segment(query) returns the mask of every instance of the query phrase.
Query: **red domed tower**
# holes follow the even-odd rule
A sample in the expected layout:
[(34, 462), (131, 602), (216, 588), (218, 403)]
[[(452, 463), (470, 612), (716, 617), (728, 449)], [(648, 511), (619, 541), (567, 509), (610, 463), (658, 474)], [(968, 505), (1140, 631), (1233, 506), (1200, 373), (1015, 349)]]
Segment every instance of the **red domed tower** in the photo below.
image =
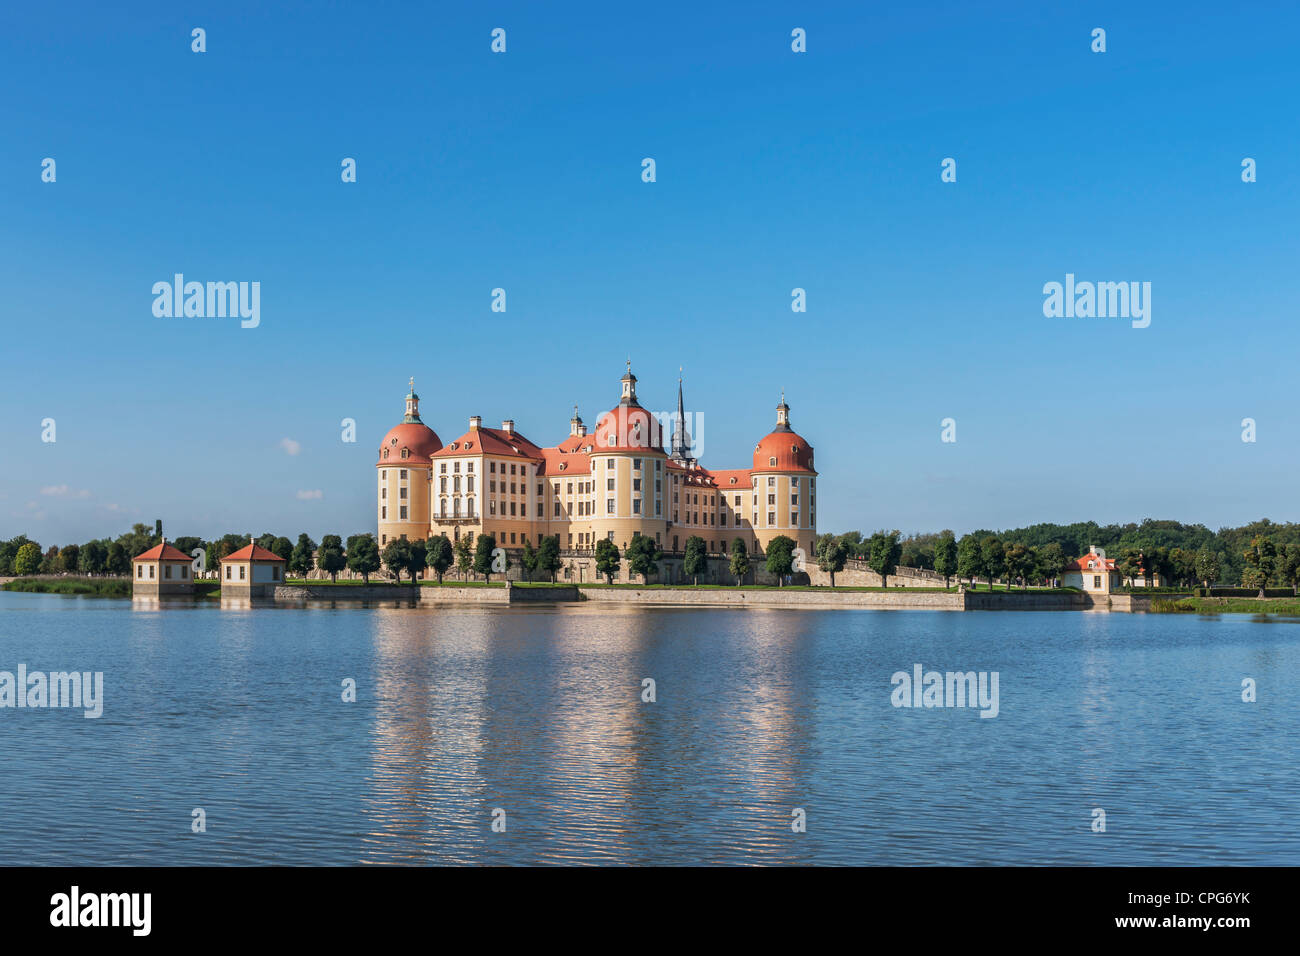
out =
[(816, 473), (813, 463), (813, 447), (790, 427), (789, 410), (783, 393), (777, 409), (777, 422), (773, 430), (757, 443), (753, 457), (752, 479), (753, 485), (752, 517), (754, 534), (763, 550), (775, 536), (785, 535), (795, 540), (811, 559), (816, 532)]
[(377, 493), (378, 539), (381, 548), (394, 538), (404, 537), (408, 540), (422, 540), (427, 538), (430, 526), (429, 485), (432, 467), (431, 456), (443, 447), (437, 433), (421, 421), (419, 414), (419, 399), (411, 379), (403, 419), (386, 434), (380, 446), (377, 464), (378, 480)]

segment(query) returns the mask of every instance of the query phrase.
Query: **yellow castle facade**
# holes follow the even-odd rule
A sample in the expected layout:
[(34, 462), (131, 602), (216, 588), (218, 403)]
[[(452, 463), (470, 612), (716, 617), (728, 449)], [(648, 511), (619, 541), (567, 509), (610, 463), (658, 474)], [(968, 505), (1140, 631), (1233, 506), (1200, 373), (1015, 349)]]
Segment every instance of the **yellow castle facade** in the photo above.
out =
[(384, 436), (377, 462), (377, 539), (381, 548), (393, 539), (424, 540), (444, 533), (452, 541), (489, 533), (505, 549), (538, 543), (543, 536), (558, 536), (561, 551), (589, 552), (604, 537), (624, 550), (635, 534), (651, 536), (666, 552), (680, 552), (691, 535), (703, 538), (710, 553), (725, 553), (737, 537), (754, 553), (762, 552), (774, 537), (785, 534), (811, 555), (816, 534), (817, 477), (812, 446), (793, 430), (783, 394), (774, 428), (756, 444), (750, 469), (706, 469), (690, 453), (679, 378), (678, 409), (668, 450), (663, 447), (661, 420), (640, 405), (630, 363), (620, 382), (620, 401), (589, 430), (575, 410), (566, 439), (551, 447), (542, 447), (522, 435), (508, 419), (498, 428), (485, 427), (480, 416), (470, 417), (468, 431), (446, 444), (421, 419), (413, 379), (402, 420)]

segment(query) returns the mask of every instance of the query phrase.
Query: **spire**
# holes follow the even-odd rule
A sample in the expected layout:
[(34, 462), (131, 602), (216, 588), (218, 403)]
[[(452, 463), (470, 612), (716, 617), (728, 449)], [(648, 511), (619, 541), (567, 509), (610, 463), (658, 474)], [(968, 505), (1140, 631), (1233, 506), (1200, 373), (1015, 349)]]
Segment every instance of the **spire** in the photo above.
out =
[(625, 405), (637, 405), (636, 390), (635, 386), (637, 380), (631, 371), (631, 363), (630, 358), (627, 361), (627, 370), (621, 381), (622, 390), (621, 393), (620, 404)]
[(586, 433), (583, 427), (583, 422), (578, 412), (578, 406), (575, 402), (573, 416), (570, 421), (570, 436), (579, 436)]
[(419, 396), (415, 393), (413, 377), (410, 378), (409, 385), (410, 390), (405, 400), (405, 415), (403, 419), (403, 424), (416, 423), (421, 423), (418, 406), (419, 404)]
[(776, 430), (781, 431), (787, 431), (791, 430), (789, 420), (789, 407), (785, 401), (784, 390), (782, 387), (780, 403), (777, 407), (777, 417)]
[(689, 459), (690, 440), (685, 427), (685, 417), (682, 384), (681, 368), (679, 365), (678, 395), (676, 417), (673, 429), (671, 449), (671, 458), (677, 461), (685, 463)]

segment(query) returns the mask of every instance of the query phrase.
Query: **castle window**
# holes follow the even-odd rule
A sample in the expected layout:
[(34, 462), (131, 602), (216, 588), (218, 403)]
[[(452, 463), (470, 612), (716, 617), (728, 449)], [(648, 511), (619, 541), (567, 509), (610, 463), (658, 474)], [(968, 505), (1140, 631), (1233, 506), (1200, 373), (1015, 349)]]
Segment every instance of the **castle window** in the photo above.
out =
[(769, 466), (777, 466), (777, 460), (775, 456), (771, 456), (768, 460), (769, 462)]
[(613, 514), (615, 510), (615, 503), (613, 498), (609, 498), (611, 499), (607, 499), (607, 514)]
[(406, 460), (409, 456), (409, 449), (403, 448), (401, 451), (401, 458)]
[(402, 505), (404, 506), (400, 506), (400, 520), (406, 520), (408, 516), (408, 510), (407, 506)]

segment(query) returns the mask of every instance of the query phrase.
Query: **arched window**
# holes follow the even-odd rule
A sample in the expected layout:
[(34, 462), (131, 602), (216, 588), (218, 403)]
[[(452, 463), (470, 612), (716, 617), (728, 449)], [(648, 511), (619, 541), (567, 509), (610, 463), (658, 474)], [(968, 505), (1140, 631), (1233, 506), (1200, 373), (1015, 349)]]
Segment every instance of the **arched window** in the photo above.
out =
[(769, 458), (769, 466), (773, 466), (773, 467), (777, 465), (777, 459), (774, 455)]

